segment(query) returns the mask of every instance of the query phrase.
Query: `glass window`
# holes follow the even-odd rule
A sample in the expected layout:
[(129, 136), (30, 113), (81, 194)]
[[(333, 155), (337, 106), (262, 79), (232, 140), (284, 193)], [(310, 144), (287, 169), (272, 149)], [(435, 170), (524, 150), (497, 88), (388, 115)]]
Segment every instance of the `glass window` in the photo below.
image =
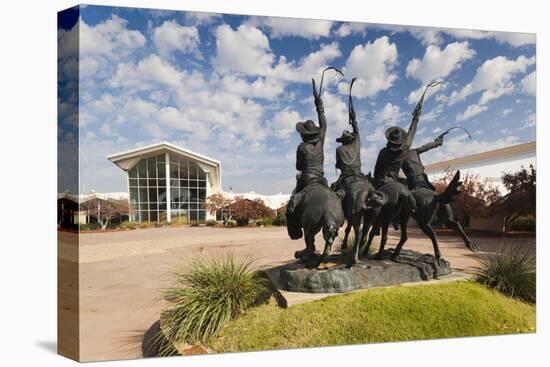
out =
[(132, 187), (137, 187), (138, 185), (138, 180), (134, 178), (130, 178), (129, 181), (129, 186)]
[(153, 188), (149, 188), (149, 202), (157, 202), (157, 191), (156, 187), (151, 187)]
[(206, 201), (206, 189), (204, 188), (199, 188), (199, 201), (202, 202)]
[(188, 202), (189, 200), (189, 190), (187, 188), (184, 188), (180, 189), (180, 197), (182, 202)]
[(147, 202), (149, 201), (148, 198), (147, 188), (140, 187), (139, 190), (139, 201), (142, 202)]
[(138, 177), (141, 178), (145, 178), (147, 177), (147, 173), (146, 160), (140, 160), (138, 164)]
[(177, 188), (171, 188), (170, 190), (171, 202), (175, 203), (179, 203), (180, 202), (179, 189)]
[(179, 166), (177, 162), (170, 162), (170, 177), (171, 179), (175, 179), (179, 178)]
[(190, 190), (189, 188), (190, 196), (190, 202), (196, 203), (198, 200), (198, 193), (197, 189), (193, 188), (191, 188)]
[(130, 202), (133, 203), (137, 203), (139, 200), (138, 193), (138, 189), (136, 188), (130, 188), (130, 193), (129, 191), (130, 198)]
[(194, 163), (190, 162), (189, 167), (189, 178), (192, 179), (197, 179), (198, 177), (198, 166)]
[(161, 189), (159, 186), (158, 192), (158, 196), (157, 200), (158, 202), (162, 202), (166, 203), (166, 188), (162, 187)]
[(161, 154), (156, 156), (157, 164), (161, 163), (165, 163), (165, 154)]
[(199, 179), (204, 180), (206, 179), (206, 173), (199, 167), (198, 171), (199, 177)]
[(161, 187), (165, 187), (166, 185), (166, 180), (164, 179), (158, 179), (158, 186)]
[(158, 215), (156, 210), (154, 211), (150, 211), (149, 214), (149, 221), (155, 221), (155, 223), (158, 219)]
[(149, 178), (153, 178), (157, 177), (156, 168), (156, 157), (151, 157), (147, 159), (147, 163), (148, 175)]
[(132, 166), (134, 167), (130, 168), (129, 173), (128, 171), (129, 178), (137, 178), (137, 166)]
[(165, 178), (166, 174), (165, 167), (166, 165), (164, 161), (162, 162), (157, 164), (158, 177), (161, 178), (159, 177)]

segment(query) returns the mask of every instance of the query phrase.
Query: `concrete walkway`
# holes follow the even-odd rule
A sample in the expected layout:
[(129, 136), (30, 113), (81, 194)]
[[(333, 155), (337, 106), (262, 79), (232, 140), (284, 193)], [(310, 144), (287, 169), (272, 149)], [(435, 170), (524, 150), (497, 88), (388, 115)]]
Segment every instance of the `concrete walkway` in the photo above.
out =
[[(284, 227), (259, 228), (255, 227), (230, 229), (206, 227), (190, 227), (139, 229), (132, 231), (85, 234), (80, 237), (79, 255), (80, 273), (80, 312), (81, 358), (85, 361), (135, 358), (141, 356), (141, 344), (144, 332), (158, 319), (163, 303), (159, 292), (170, 284), (170, 274), (176, 266), (185, 264), (199, 256), (219, 256), (230, 252), (238, 256), (255, 255), (259, 263), (265, 265), (278, 265), (293, 259), (294, 252), (304, 247), (304, 240), (290, 241)], [(474, 237), (480, 248), (478, 255), (470, 253), (457, 236), (440, 236), (442, 256), (449, 261), (455, 269), (467, 271), (477, 264), (479, 257), (485, 253), (494, 251), (504, 244), (514, 242), (534, 247), (535, 239), (504, 239), (492, 237)], [(420, 231), (411, 229), (406, 248), (428, 253), (433, 253), (430, 241)], [(72, 262), (76, 262), (75, 249), (65, 244), (60, 244), (60, 258)], [(393, 247), (398, 241), (397, 233), (392, 232), (387, 247)], [(318, 236), (316, 248), (321, 249), (323, 242)]]

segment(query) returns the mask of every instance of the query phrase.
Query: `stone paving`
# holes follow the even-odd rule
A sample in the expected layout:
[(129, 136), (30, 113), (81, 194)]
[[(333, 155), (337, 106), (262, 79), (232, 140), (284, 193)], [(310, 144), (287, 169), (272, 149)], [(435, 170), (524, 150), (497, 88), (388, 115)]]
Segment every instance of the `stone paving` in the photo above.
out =
[[(144, 332), (157, 320), (163, 304), (159, 292), (170, 284), (170, 274), (175, 266), (187, 263), (199, 256), (219, 256), (230, 252), (238, 256), (255, 255), (261, 265), (280, 265), (292, 260), (294, 252), (305, 247), (302, 240), (292, 241), (288, 238), (285, 227), (252, 227), (242, 228), (190, 227), (171, 228), (167, 227), (116, 232), (85, 234), (81, 236), (78, 257), (80, 268), (80, 317), (81, 357), (83, 361), (135, 358), (141, 356), (141, 344)], [(470, 253), (464, 246), (458, 236), (440, 236), (441, 250), (444, 258), (449, 261), (454, 269), (469, 272), (483, 253), (491, 252), (508, 243), (519, 243), (534, 247), (535, 238), (514, 239), (495, 237), (473, 236), (481, 250), (476, 254)], [(405, 248), (427, 253), (433, 253), (430, 241), (418, 230), (412, 229)], [(77, 261), (75, 249), (61, 242), (59, 249), (61, 259), (70, 262)], [(388, 247), (394, 246), (398, 240), (398, 233), (391, 232)], [(322, 237), (317, 240), (318, 250), (322, 245)]]

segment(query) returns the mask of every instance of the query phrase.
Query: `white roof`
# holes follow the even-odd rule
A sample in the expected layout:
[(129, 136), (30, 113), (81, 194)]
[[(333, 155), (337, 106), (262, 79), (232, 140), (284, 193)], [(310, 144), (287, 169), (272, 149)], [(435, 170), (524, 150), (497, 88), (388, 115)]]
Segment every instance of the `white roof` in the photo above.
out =
[(122, 152), (117, 153), (107, 156), (107, 160), (108, 159), (115, 163), (118, 161), (150, 153), (156, 151), (165, 149), (171, 151), (203, 161), (212, 165), (221, 165), (221, 162), (219, 161), (203, 155), (181, 147), (171, 143), (165, 141), (157, 143), (144, 146), (130, 150)]
[(268, 195), (259, 194), (253, 191), (249, 191), (251, 192), (244, 193), (222, 192), (222, 195), (228, 198), (233, 199), (237, 197), (241, 197), (250, 200), (261, 199), (267, 207), (275, 210), (280, 208), (287, 203), (290, 198), (290, 194), (286, 194), (280, 193), (276, 194)]

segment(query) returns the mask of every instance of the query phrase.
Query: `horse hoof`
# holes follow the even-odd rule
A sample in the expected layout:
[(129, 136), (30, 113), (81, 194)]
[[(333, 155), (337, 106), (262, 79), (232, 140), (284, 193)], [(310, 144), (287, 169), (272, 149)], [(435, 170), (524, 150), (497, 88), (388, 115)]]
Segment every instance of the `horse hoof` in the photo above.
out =
[(474, 253), (479, 251), (479, 247), (478, 246), (475, 242), (471, 241), (472, 242), (466, 243), (466, 247), (472, 252), (474, 252)]

